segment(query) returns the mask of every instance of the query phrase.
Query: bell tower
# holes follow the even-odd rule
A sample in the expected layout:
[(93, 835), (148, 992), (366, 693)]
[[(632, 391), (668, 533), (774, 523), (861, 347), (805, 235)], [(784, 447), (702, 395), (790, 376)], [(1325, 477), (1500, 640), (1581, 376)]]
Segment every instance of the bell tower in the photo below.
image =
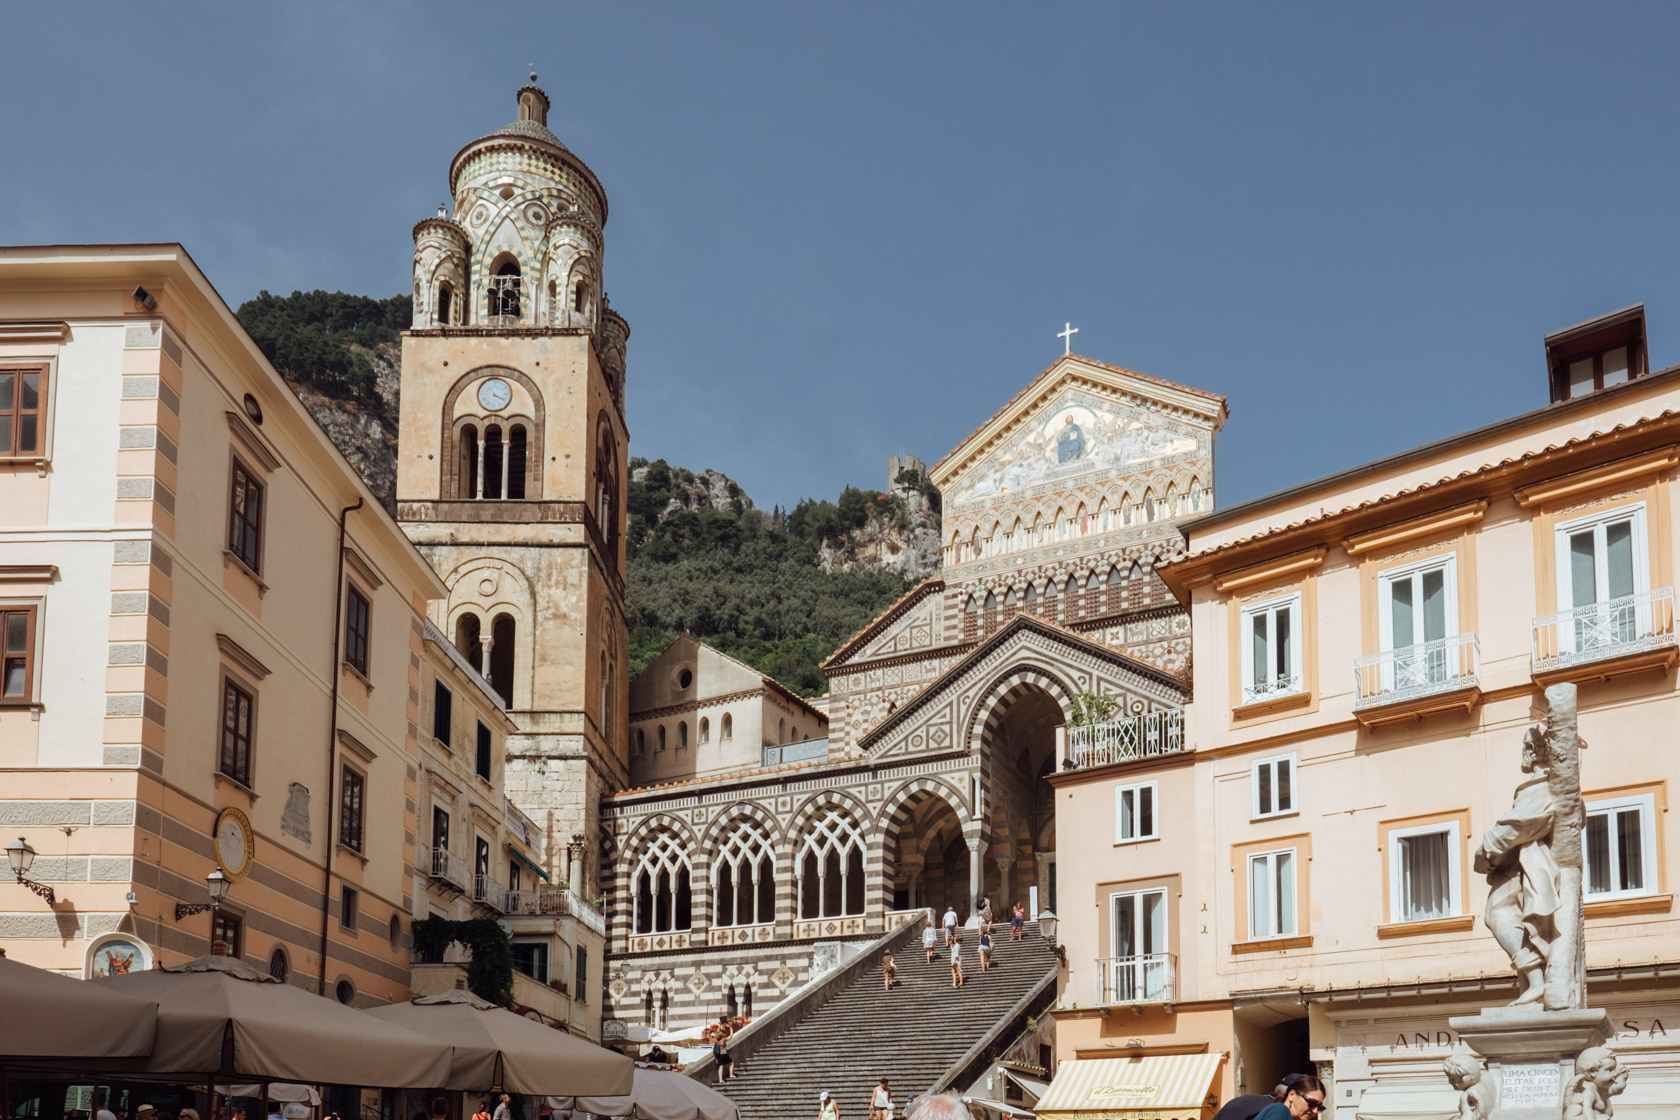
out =
[(624, 489), (627, 467), (624, 385), (628, 324), (608, 306), (601, 283), (607, 197), (593, 172), (546, 127), (550, 101), (533, 76), (517, 93), (518, 119), (467, 144), (450, 161), (450, 203), (414, 226), (414, 319), (402, 342), (401, 429), (397, 480), (398, 520), (451, 588), (448, 601), (433, 605), (434, 620), (503, 697), (520, 730), (507, 738), (508, 795), (547, 832), (549, 877), (591, 895), (599, 892), (595, 863), (573, 839), (597, 834), (599, 797), (623, 786), (627, 775), (627, 637), (624, 603)]

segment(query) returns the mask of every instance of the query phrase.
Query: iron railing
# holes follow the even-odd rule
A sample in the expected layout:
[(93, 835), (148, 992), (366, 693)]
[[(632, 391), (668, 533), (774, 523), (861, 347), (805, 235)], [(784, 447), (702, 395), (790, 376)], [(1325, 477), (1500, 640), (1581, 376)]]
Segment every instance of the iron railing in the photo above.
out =
[(1101, 1006), (1109, 1006), (1176, 1002), (1176, 957), (1172, 954), (1152, 954), (1098, 959), (1097, 963), (1101, 988)]
[(433, 846), (430, 850), (430, 876), (446, 881), (465, 892), (474, 882), (473, 869), (467, 860), (455, 855), (446, 848)]
[(473, 896), (475, 901), (505, 914), (508, 908), (506, 896), (510, 893), (488, 874), (475, 874)]
[(1666, 587), (1534, 617), (1532, 624), (1532, 669), (1535, 673), (1593, 663), (1676, 644), (1673, 587)]
[(513, 915), (571, 916), (577, 918), (587, 927), (599, 933), (605, 933), (604, 920), (599, 912), (567, 888), (544, 888), (535, 890), (506, 891), (505, 895), (506, 905), (503, 912)]
[(1479, 645), (1475, 632), (1470, 632), (1357, 658), (1354, 663), (1356, 709), (1401, 702), (1477, 685), (1479, 672)]
[(1186, 750), (1183, 709), (1173, 708), (1127, 716), (1096, 724), (1068, 728), (1068, 752), (1070, 768), (1079, 769), (1152, 757)]
[(1299, 694), (1305, 691), (1305, 685), (1302, 676), (1298, 674), (1281, 675), (1270, 681), (1255, 682), (1243, 685), (1242, 694), (1244, 704), (1256, 703), (1280, 697)]

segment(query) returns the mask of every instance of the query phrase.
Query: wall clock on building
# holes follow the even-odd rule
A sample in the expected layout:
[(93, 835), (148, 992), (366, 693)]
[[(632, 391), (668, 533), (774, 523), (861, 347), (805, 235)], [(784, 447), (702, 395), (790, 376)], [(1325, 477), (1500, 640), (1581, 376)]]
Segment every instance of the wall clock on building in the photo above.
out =
[(254, 835), (250, 821), (242, 811), (236, 808), (226, 808), (218, 815), (214, 832), (216, 851), (222, 870), (231, 881), (238, 882), (247, 877), (253, 865), (255, 852)]
[(511, 399), (511, 389), (507, 382), (498, 378), (491, 378), (481, 384), (478, 391), (478, 399), (481, 405), (488, 410), (497, 411), (507, 406)]

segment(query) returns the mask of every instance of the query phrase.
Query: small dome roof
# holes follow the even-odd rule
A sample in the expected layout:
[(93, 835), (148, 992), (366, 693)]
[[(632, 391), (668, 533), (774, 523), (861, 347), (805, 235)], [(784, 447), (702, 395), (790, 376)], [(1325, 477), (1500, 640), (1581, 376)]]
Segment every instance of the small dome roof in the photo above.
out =
[(532, 120), (516, 120), (492, 132), (487, 136), (514, 136), (543, 141), (565, 149), (564, 145), (555, 134), (544, 125)]

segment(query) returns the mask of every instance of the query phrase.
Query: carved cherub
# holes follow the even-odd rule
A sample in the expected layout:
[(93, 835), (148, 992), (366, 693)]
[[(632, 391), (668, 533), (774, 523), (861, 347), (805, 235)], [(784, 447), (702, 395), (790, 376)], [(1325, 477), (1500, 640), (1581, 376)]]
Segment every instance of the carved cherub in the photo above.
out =
[(1488, 1120), (1492, 1110), (1492, 1096), (1491, 1087), (1483, 1082), (1486, 1067), (1479, 1059), (1467, 1054), (1453, 1054), (1444, 1061), (1443, 1069), (1452, 1087), (1460, 1093), (1459, 1108), (1454, 1120)]
[(1586, 1048), (1578, 1057), (1566, 1092), (1563, 1120), (1609, 1120), (1613, 1115), (1612, 1098), (1625, 1090), (1630, 1071), (1608, 1047)]

